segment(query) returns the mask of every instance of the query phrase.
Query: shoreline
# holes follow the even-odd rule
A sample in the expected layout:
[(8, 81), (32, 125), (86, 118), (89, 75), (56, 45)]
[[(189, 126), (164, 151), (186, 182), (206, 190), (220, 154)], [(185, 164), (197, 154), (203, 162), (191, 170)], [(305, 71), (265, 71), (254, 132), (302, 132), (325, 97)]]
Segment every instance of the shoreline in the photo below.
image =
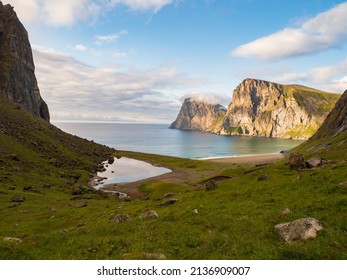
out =
[(199, 159), (202, 160), (206, 160), (212, 162), (220, 162), (236, 164), (259, 164), (272, 163), (282, 159), (286, 156), (280, 153), (271, 153), (269, 154), (255, 154), (247, 155), (233, 156), (221, 157), (211, 158)]

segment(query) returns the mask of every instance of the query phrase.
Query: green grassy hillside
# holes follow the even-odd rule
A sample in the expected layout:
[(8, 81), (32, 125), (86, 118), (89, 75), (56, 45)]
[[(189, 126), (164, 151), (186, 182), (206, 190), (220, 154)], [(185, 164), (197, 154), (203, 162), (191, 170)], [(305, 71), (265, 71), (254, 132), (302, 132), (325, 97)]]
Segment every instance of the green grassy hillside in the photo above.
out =
[[(291, 170), (284, 160), (275, 164), (262, 166), (232, 164), (200, 161), (120, 151), (121, 155), (140, 159), (171, 168), (184, 174), (183, 179), (157, 179), (141, 184), (139, 188), (145, 195), (145, 199), (120, 199), (116, 197), (104, 198), (85, 189), (82, 197), (72, 196), (75, 187), (86, 188), (86, 181), (94, 164), (108, 156), (110, 149), (66, 134), (2, 100), (1, 106), (0, 147), (0, 259), (156, 259), (160, 258), (175, 259), (347, 259), (347, 186), (346, 141), (337, 147), (333, 144), (328, 146), (324, 152), (306, 152), (316, 145), (297, 147), (307, 158), (313, 154), (323, 155), (332, 161), (321, 167), (299, 172)], [(317, 239), (286, 244), (278, 240), (274, 232), (274, 225), (305, 217), (314, 217), (322, 223), (324, 229)], [(141, 215), (149, 209), (157, 211), (159, 219), (141, 219)], [(170, 191), (178, 202), (168, 206), (159, 206), (168, 199), (163, 196)], [(215, 180), (218, 188), (207, 192), (204, 185), (208, 179)], [(131, 220), (121, 223), (115, 222), (116, 216), (128, 214)], [(14, 196), (25, 195), (25, 202), (11, 202)], [(260, 175), (267, 175), (269, 180), (259, 181)], [(285, 208), (292, 210), (289, 214), (282, 213)]]

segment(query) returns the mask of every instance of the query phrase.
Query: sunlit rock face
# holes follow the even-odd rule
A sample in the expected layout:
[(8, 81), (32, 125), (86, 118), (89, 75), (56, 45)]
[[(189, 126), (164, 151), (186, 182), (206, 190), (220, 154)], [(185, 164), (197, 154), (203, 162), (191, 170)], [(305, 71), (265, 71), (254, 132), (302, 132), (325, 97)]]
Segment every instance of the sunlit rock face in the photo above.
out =
[(47, 122), (50, 119), (49, 112), (47, 105), (41, 97), (36, 78), (31, 46), (28, 38), (28, 34), (26, 30), (19, 20), (12, 6), (8, 5), (3, 5), (0, 0), (0, 95), (4, 96), (12, 101), (25, 110), (46, 120)]
[(222, 120), (226, 112), (226, 108), (219, 104), (209, 104), (201, 100), (197, 100), (193, 98), (186, 98), (175, 121), (171, 124), (170, 128), (174, 129), (191, 130), (206, 131), (211, 132), (215, 129), (215, 125)]

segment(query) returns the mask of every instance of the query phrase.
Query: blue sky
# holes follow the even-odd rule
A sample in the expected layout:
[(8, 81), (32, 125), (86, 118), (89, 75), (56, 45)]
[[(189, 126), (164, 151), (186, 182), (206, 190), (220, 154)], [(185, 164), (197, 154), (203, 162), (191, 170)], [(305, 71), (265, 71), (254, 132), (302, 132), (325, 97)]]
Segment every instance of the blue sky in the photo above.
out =
[(33, 48), (37, 77), (43, 98), (48, 103), (53, 121), (99, 121), (171, 123), (175, 118), (185, 96), (201, 96), (212, 102), (218, 102), (226, 106), (231, 100), (233, 90), (244, 78), (258, 78), (286, 84), (296, 83), (324, 90), (340, 93), (347, 89), (347, 2), (327, 0), (132, 0), (2, 0), (12, 5), (28, 31)]

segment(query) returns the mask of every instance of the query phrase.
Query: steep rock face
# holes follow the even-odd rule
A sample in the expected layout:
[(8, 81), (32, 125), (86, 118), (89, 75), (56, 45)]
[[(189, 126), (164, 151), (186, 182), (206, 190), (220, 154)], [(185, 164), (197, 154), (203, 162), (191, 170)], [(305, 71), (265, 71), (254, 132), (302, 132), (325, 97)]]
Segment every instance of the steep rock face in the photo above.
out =
[(345, 133), (347, 133), (347, 90), (346, 90), (336, 104), (334, 108), (329, 114), (325, 120), (322, 125), (315, 134), (310, 140), (314, 140), (328, 136), (335, 137)]
[(219, 104), (215, 105), (208, 104), (202, 101), (199, 101), (192, 98), (186, 98), (175, 121), (171, 124), (170, 129), (195, 130), (212, 132), (217, 123), (222, 120), (225, 115), (226, 110), (223, 106)]
[(2, 95), (9, 99), (25, 110), (46, 120), (49, 121), (49, 111), (47, 106), (41, 97), (37, 82), (35, 75), (35, 68), (33, 60), (32, 52), (27, 32), (19, 20), (13, 8), (9, 5), (3, 5), (0, 0), (0, 95)]
[(340, 95), (328, 93), (305, 87), (296, 85), (282, 85), (262, 80), (246, 79), (234, 90), (232, 101), (229, 106), (224, 120), (219, 127), (217, 125), (213, 132), (226, 135), (243, 135), (273, 137), (305, 139), (312, 136), (322, 123), (327, 115), (334, 106)]

